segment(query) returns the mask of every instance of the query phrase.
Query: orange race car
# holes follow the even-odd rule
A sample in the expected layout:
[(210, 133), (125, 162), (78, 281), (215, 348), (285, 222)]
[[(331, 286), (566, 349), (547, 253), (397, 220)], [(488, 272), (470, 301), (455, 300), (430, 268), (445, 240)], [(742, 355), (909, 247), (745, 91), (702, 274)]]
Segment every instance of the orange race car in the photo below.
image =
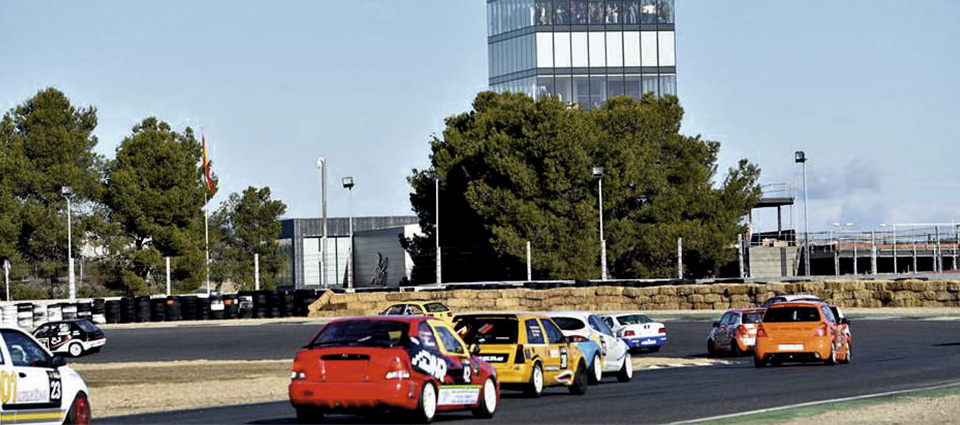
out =
[(772, 304), (767, 308), (757, 332), (754, 358), (756, 367), (763, 367), (769, 362), (776, 366), (785, 361), (822, 361), (830, 365), (849, 362), (849, 343), (828, 304), (814, 301), (798, 301)]

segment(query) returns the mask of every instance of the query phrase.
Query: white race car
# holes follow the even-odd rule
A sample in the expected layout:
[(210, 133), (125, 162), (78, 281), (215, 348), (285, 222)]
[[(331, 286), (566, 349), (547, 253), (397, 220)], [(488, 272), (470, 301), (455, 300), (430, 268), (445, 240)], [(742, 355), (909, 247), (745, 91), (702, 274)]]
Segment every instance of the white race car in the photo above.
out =
[(560, 311), (547, 313), (561, 329), (563, 335), (569, 338), (581, 338), (597, 342), (601, 348), (601, 352), (596, 355), (600, 358), (590, 359), (589, 365), (591, 372), (589, 377), (591, 383), (598, 383), (602, 378), (604, 374), (616, 374), (619, 382), (627, 382), (631, 380), (633, 375), (631, 354), (626, 344), (615, 336), (614, 332), (597, 316), (592, 313), (583, 311)]
[(52, 355), (32, 336), (16, 328), (0, 328), (2, 339), (0, 346), (0, 353), (5, 361), (0, 363), (0, 422), (6, 423), (53, 424), (89, 424), (91, 420), (91, 411), (88, 395), (89, 391), (82, 377), (67, 365), (63, 357)]
[(655, 322), (646, 315), (635, 312), (625, 312), (621, 313), (614, 313), (602, 314), (601, 316), (605, 324), (612, 328), (616, 335), (620, 338), (629, 346), (631, 350), (646, 349), (652, 352), (659, 351), (661, 347), (665, 345), (667, 340), (666, 328), (664, 324), (659, 322)]

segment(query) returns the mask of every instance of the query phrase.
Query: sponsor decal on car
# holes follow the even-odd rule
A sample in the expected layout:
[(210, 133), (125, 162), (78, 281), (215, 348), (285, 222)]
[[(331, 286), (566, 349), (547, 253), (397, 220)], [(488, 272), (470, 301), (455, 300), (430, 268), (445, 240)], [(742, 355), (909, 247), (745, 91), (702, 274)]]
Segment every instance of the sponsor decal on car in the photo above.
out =
[(426, 350), (420, 349), (418, 350), (414, 350), (415, 352), (411, 358), (411, 363), (414, 369), (420, 372), (442, 381), (445, 376), (446, 376), (448, 368), (445, 360)]
[(471, 405), (476, 403), (479, 398), (480, 386), (443, 386), (439, 391), (437, 405), (439, 406), (456, 405)]

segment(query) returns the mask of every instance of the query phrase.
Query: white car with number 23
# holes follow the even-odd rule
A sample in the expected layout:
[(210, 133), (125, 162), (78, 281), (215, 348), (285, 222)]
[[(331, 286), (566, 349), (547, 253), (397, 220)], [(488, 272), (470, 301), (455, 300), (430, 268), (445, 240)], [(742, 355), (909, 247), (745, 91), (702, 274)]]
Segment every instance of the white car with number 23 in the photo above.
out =
[(600, 358), (589, 360), (590, 373), (589, 378), (591, 383), (598, 383), (605, 374), (616, 374), (619, 381), (624, 382), (630, 381), (633, 375), (632, 361), (628, 346), (620, 339), (615, 336), (613, 332), (598, 316), (586, 311), (555, 311), (548, 314), (560, 328), (565, 337), (572, 338), (581, 338), (597, 342), (601, 348)]
[(39, 424), (90, 424), (91, 412), (87, 386), (79, 374), (67, 366), (63, 357), (51, 355), (39, 342), (30, 335), (18, 329), (0, 327), (1, 344), (0, 353), (0, 423)]

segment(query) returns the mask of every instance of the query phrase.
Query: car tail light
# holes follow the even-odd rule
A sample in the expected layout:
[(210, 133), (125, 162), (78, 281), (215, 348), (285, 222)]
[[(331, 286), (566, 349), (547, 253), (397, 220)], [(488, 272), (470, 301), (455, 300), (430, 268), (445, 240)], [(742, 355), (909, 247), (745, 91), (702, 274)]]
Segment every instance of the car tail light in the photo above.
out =
[(756, 338), (766, 338), (767, 336), (763, 326), (761, 325), (760, 324), (757, 328)]
[(748, 330), (743, 326), (739, 326), (741, 327), (738, 327), (737, 332), (739, 335), (744, 335), (748, 334)]
[(825, 323), (821, 323), (818, 327), (816, 332), (815, 335), (818, 336), (825, 336), (827, 333), (827, 326)]
[(521, 364), (525, 362), (525, 357), (524, 353), (523, 346), (522, 344), (518, 344), (514, 359), (514, 363), (516, 363)]
[(306, 379), (306, 375), (305, 372), (299, 371), (293, 370), (295, 371), (291, 371), (291, 380), (301, 380)]
[(623, 332), (623, 336), (626, 337), (630, 337), (635, 336), (635, 332), (631, 330), (628, 330)]
[(89, 425), (91, 422), (91, 411), (89, 402), (85, 396), (79, 395), (74, 403), (74, 423), (78, 425)]
[(447, 312), (446, 315), (448, 317), (452, 317), (452, 313), (451, 312)]
[(665, 328), (663, 328), (661, 327), (658, 332), (658, 334), (664, 334), (666, 333)]

